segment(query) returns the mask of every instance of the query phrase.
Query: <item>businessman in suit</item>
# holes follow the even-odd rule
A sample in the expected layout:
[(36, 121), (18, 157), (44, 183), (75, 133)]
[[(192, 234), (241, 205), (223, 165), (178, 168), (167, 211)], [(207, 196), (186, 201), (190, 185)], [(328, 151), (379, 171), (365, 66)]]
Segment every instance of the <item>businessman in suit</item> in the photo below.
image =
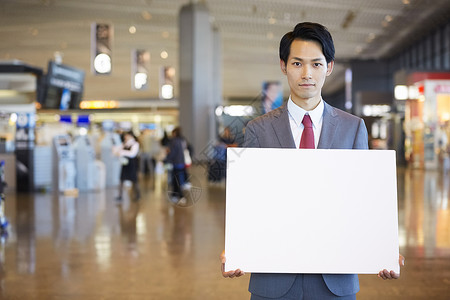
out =
[[(293, 31), (286, 33), (281, 40), (279, 50), (281, 71), (286, 75), (290, 90), (290, 96), (286, 104), (279, 108), (249, 122), (246, 128), (244, 147), (265, 148), (308, 148), (331, 149), (368, 149), (368, 134), (363, 120), (359, 118), (329, 105), (321, 98), (321, 91), (326, 78), (331, 74), (334, 64), (334, 45), (331, 35), (325, 27), (319, 24), (306, 22), (297, 24)], [(253, 273), (250, 279), (249, 289), (252, 300), (273, 299), (339, 299), (343, 300), (356, 299), (356, 294), (359, 290), (359, 283), (357, 274), (269, 274)], [(222, 276), (231, 278), (242, 276), (245, 272), (238, 270), (224, 272), (225, 254), (222, 252)], [(400, 276), (393, 271), (381, 270), (378, 276), (384, 279), (395, 279)], [(401, 256), (398, 261), (402, 265), (405, 259)]]

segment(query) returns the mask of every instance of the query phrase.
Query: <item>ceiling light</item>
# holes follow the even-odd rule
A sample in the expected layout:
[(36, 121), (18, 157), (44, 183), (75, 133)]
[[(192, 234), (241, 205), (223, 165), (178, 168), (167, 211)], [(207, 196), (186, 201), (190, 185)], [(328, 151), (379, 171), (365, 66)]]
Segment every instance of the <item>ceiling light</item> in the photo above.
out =
[(161, 86), (161, 94), (163, 99), (172, 99), (174, 97), (173, 90), (173, 86), (170, 84), (165, 84)]
[(231, 116), (249, 116), (253, 115), (254, 111), (253, 107), (252, 106), (244, 105), (229, 105), (231, 106), (226, 106), (223, 108), (224, 110), (223, 112), (228, 115)]
[(394, 89), (394, 95), (395, 99), (400, 100), (404, 100), (408, 99), (408, 86), (404, 85), (396, 85)]
[(274, 37), (274, 36), (273, 32), (268, 32), (266, 36), (268, 40), (269, 39), (273, 39)]
[(220, 117), (223, 113), (223, 106), (218, 106), (215, 111), (216, 116)]
[(387, 22), (391, 22), (393, 19), (394, 18), (390, 15), (386, 15), (385, 18), (385, 19)]
[(163, 59), (167, 59), (168, 57), (168, 52), (167, 51), (163, 51), (160, 53), (160, 57)]
[(166, 39), (168, 38), (170, 34), (168, 33), (170, 32), (165, 31), (163, 32), (162, 33), (162, 37)]
[(134, 85), (136, 90), (140, 90), (145, 88), (148, 82), (148, 77), (146, 73), (136, 73), (135, 76)]
[(370, 33), (367, 38), (367, 42), (370, 43), (374, 40), (376, 36), (375, 33)]
[(82, 127), (80, 128), (79, 129), (79, 134), (82, 136), (87, 135), (88, 130), (86, 129), (88, 128)]
[(410, 0), (402, 0), (402, 1), (404, 5), (409, 5), (410, 4)]
[(150, 60), (150, 52), (146, 51), (142, 52), (141, 51), (143, 61), (145, 62), (149, 62)]
[(94, 60), (94, 67), (95, 71), (101, 74), (104, 74), (112, 72), (111, 71), (112, 66), (111, 65), (111, 60), (110, 56), (104, 53), (101, 53), (97, 55)]
[(166, 72), (167, 76), (172, 77), (176, 76), (175, 75), (175, 68), (173, 67), (168, 67), (167, 69), (166, 67)]
[(136, 32), (136, 27), (134, 26), (130, 26), (129, 29), (129, 33), (131, 34), (135, 34)]
[(152, 15), (147, 11), (142, 11), (142, 12), (141, 14), (144, 19), (148, 21), (152, 18)]
[(274, 24), (277, 22), (276, 17), (275, 19), (272, 15), (269, 19), (269, 24), (273, 25)]
[(18, 117), (16, 113), (12, 113), (10, 116), (10, 118), (9, 122), (12, 123), (16, 123)]

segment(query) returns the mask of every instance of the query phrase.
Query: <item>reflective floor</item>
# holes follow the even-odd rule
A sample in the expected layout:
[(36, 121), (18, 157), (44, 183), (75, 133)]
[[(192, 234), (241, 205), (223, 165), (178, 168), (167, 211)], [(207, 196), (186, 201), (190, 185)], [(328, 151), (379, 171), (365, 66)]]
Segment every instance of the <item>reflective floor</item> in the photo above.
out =
[[(100, 192), (82, 193), (76, 198), (47, 193), (24, 194), (8, 193), (6, 201), (6, 214), (10, 222), (9, 235), (0, 246), (0, 299), (203, 299), (249, 299), (247, 288), (249, 276), (236, 279), (225, 279), (221, 277), (219, 255), (224, 247), (224, 225), (225, 191), (223, 185), (207, 185), (204, 168), (197, 166), (191, 171), (195, 194), (195, 205), (180, 207), (168, 201), (164, 177), (141, 178), (142, 199), (138, 203), (125, 198), (120, 206), (114, 199), (118, 191), (113, 188)], [(399, 228), (401, 252), (406, 258), (406, 265), (402, 270), (401, 280), (385, 282), (374, 275), (360, 275), (361, 290), (357, 299), (450, 299), (450, 177), (444, 176), (439, 172), (400, 169), (398, 173), (399, 213)]]

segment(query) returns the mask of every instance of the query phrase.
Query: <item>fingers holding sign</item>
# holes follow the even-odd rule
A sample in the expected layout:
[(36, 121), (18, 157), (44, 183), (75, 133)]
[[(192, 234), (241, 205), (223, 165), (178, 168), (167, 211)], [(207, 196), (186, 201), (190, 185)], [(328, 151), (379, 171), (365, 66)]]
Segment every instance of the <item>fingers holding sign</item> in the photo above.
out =
[(245, 273), (239, 269), (233, 270), (226, 272), (225, 271), (225, 261), (226, 263), (225, 251), (223, 251), (220, 256), (221, 262), (221, 270), (223, 277), (227, 278), (231, 278), (238, 277), (245, 275)]

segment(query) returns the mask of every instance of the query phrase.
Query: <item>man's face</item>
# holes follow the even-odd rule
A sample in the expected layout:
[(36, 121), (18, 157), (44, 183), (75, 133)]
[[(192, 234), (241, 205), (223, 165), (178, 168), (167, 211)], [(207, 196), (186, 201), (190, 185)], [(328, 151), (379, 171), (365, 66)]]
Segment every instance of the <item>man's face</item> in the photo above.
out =
[(305, 102), (312, 102), (318, 104), (321, 98), (321, 90), (327, 76), (331, 74), (333, 68), (334, 62), (327, 63), (322, 51), (321, 46), (318, 42), (314, 41), (294, 40), (291, 45), (289, 58), (288, 56), (287, 65), (281, 59), (280, 63), (282, 71), (287, 77), (292, 100), (296, 103)]

